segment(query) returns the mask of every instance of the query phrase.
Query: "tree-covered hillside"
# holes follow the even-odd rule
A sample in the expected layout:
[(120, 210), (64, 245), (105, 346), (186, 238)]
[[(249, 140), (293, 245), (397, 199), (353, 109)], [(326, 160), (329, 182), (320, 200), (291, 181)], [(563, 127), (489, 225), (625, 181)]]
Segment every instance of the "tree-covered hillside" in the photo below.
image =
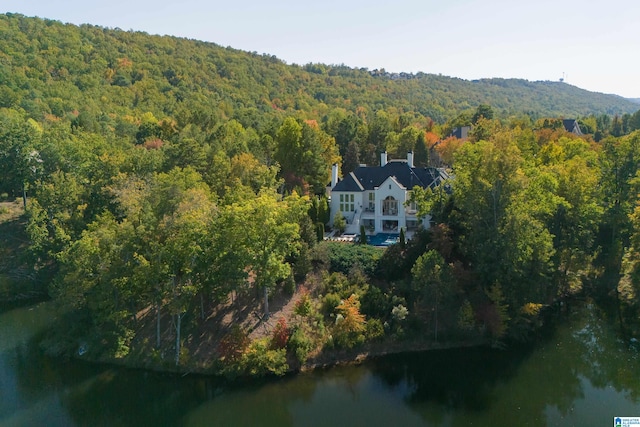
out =
[(593, 93), (562, 83), (496, 79), (473, 81), (428, 74), (400, 75), (319, 64), (289, 65), (273, 56), (254, 54), (199, 41), (86, 25), (66, 25), (56, 21), (7, 14), (0, 17), (0, 107), (20, 106), (37, 121), (47, 116), (63, 117), (80, 113), (80, 120), (91, 122), (91, 126), (126, 127), (126, 116), (150, 112), (159, 118), (172, 116), (182, 124), (192, 121), (216, 121), (235, 118), (246, 127), (254, 127), (265, 121), (265, 116), (280, 116), (284, 112), (300, 111), (306, 118), (319, 119), (330, 109), (339, 107), (354, 112), (361, 108), (370, 111), (395, 109), (399, 112), (414, 112), (441, 123), (481, 104), (490, 104), (500, 116), (527, 113), (534, 116), (559, 116), (572, 117), (599, 114), (620, 115), (637, 111), (637, 105), (620, 97)]
[[(439, 76), (397, 74), (320, 65), (290, 66), (274, 57), (257, 55), (196, 41), (0, 14), (0, 201), (0, 224), (7, 233), (20, 228), (19, 248), (5, 250), (0, 268), (0, 299), (25, 294), (25, 282), (40, 280), (36, 291), (47, 289), (59, 312), (46, 346), (51, 352), (127, 361), (135, 366), (174, 366), (235, 374), (282, 373), (292, 359), (298, 364), (332, 349), (348, 349), (368, 343), (437, 342), (460, 339), (524, 338), (535, 328), (542, 311), (579, 292), (617, 296), (626, 319), (637, 319), (640, 308), (640, 109), (619, 97), (594, 94), (563, 84), (494, 79), (471, 82)], [(415, 166), (447, 165), (456, 179), (437, 189), (411, 192), (421, 218), (430, 212), (434, 227), (419, 232), (384, 251), (367, 246), (323, 241), (331, 218), (342, 219), (341, 212), (329, 212), (325, 189), (333, 163), (341, 165), (343, 176), (361, 163), (376, 164), (381, 151), (400, 159), (413, 150)], [(267, 323), (272, 305), (283, 295), (295, 294), (287, 318), (278, 319), (264, 339), (250, 340), (249, 330), (225, 321), (227, 309)], [(567, 132), (562, 117), (577, 117), (582, 132)], [(471, 126), (467, 140), (447, 136), (457, 126)]]

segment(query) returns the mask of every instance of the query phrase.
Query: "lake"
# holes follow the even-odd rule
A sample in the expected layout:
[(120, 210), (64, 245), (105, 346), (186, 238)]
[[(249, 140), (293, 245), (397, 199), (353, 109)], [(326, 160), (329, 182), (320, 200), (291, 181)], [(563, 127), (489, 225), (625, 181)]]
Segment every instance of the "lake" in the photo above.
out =
[(531, 344), (502, 350), (483, 348), (435, 351), (383, 357), (355, 367), (339, 367), (277, 379), (230, 384), (209, 377), (169, 375), (49, 358), (43, 355), (33, 337), (49, 323), (54, 315), (48, 302), (34, 306), (0, 311), (0, 426), (331, 426), (613, 426), (613, 416), (640, 416), (640, 359), (637, 348), (618, 337), (616, 323), (593, 304), (585, 304), (576, 308)]

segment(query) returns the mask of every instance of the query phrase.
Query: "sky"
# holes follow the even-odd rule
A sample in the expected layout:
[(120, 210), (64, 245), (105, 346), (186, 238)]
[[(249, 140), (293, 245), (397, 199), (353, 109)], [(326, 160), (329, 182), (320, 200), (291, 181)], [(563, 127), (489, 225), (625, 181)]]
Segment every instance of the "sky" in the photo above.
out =
[(565, 82), (590, 91), (620, 95), (629, 98), (640, 98), (640, 0), (618, 0), (591, 2), (572, 0), (541, 0), (526, 2), (511, 0), (318, 0), (311, 2), (304, 0), (114, 0), (106, 1), (84, 0), (20, 0), (3, 7), (4, 0), (0, 0), (0, 11), (52, 19), (75, 24), (87, 23), (100, 26), (197, 39), (252, 52), (274, 55), (288, 63), (305, 64), (309, 63), (342, 64), (352, 67), (386, 70), (392, 72), (420, 72), (445, 75), (469, 80), (494, 77), (557, 81), (563, 78)]

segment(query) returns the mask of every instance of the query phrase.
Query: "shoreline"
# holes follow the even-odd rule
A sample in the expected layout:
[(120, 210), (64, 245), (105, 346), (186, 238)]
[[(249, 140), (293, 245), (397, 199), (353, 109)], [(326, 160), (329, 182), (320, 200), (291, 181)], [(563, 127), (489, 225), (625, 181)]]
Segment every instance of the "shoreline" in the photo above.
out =
[(342, 357), (336, 357), (329, 354), (319, 355), (316, 360), (311, 360), (301, 366), (298, 372), (310, 372), (317, 369), (324, 369), (339, 366), (357, 365), (376, 358), (392, 355), (436, 351), (453, 349), (472, 348), (485, 346), (490, 344), (485, 338), (475, 340), (455, 341), (438, 343), (434, 342), (426, 342), (408, 341), (395, 346), (387, 347), (376, 343), (370, 346), (375, 347), (367, 351), (361, 351), (364, 349), (357, 349), (347, 350), (347, 354)]
[[(426, 341), (409, 340), (405, 342), (396, 342), (391, 345), (384, 345), (384, 342), (370, 343), (359, 348), (327, 351), (311, 358), (302, 365), (288, 363), (288, 368), (282, 376), (274, 375), (245, 375), (236, 377), (233, 379), (248, 380), (257, 380), (263, 378), (275, 378), (294, 375), (343, 366), (356, 366), (377, 358), (393, 355), (479, 347), (491, 345), (489, 341), (483, 338), (458, 341), (442, 342), (438, 343)], [(148, 371), (160, 374), (177, 375), (183, 377), (190, 375), (195, 375), (228, 379), (220, 370), (215, 368), (215, 362), (209, 366), (194, 366), (186, 365), (174, 366), (150, 363), (128, 363), (127, 358), (109, 358), (101, 357), (95, 358), (83, 357), (75, 354), (70, 358), (87, 363), (136, 370)]]

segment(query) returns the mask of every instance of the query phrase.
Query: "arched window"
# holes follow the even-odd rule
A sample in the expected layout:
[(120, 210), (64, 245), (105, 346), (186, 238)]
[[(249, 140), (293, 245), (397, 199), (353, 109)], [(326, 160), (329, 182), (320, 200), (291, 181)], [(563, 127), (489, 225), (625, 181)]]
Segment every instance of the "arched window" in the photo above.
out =
[(383, 201), (383, 215), (392, 216), (394, 216), (398, 214), (398, 201), (394, 198), (391, 196), (387, 196)]

